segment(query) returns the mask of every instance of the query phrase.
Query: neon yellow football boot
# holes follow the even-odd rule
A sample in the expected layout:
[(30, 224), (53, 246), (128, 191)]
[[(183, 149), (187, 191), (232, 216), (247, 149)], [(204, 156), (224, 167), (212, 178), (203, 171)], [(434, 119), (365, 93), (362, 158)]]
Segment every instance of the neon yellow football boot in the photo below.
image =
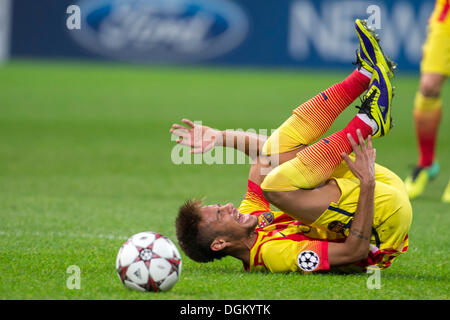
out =
[(366, 114), (368, 117), (376, 122), (378, 127), (377, 131), (372, 135), (374, 138), (386, 135), (392, 127), (391, 108), (393, 93), (393, 89), (388, 76), (382, 65), (375, 65), (373, 68), (372, 78), (367, 91), (363, 98), (362, 106), (358, 107), (360, 109), (359, 113)]
[(396, 64), (387, 56), (384, 53), (379, 43), (379, 37), (372, 28), (367, 25), (367, 20), (363, 20), (357, 19), (354, 25), (356, 31), (359, 38), (360, 46), (357, 52), (357, 60), (355, 64), (357, 64), (372, 73), (374, 66), (379, 65), (383, 66), (390, 80), (394, 76), (394, 72), (396, 68)]
[(410, 199), (414, 199), (421, 195), (425, 191), (426, 185), (427, 187), (429, 181), (433, 179), (438, 175), (439, 171), (439, 165), (436, 161), (429, 167), (424, 167), (418, 166), (414, 169), (413, 174), (405, 179), (405, 185)]
[(442, 196), (442, 202), (446, 203), (450, 203), (450, 181), (449, 181), (445, 190)]

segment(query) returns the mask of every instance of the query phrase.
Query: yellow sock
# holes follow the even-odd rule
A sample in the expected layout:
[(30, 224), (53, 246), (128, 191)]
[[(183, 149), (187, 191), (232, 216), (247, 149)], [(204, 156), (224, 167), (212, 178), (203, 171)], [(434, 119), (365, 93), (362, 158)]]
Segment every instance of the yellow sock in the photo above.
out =
[(442, 108), (442, 101), (441, 97), (427, 97), (423, 95), (419, 90), (416, 94), (414, 102), (414, 110), (429, 111), (431, 111)]
[(418, 165), (425, 167), (431, 166), (434, 160), (435, 152), (435, 146), (441, 117), (442, 107), (442, 101), (440, 97), (425, 97), (418, 91), (415, 98), (413, 114), (418, 145), (419, 153)]

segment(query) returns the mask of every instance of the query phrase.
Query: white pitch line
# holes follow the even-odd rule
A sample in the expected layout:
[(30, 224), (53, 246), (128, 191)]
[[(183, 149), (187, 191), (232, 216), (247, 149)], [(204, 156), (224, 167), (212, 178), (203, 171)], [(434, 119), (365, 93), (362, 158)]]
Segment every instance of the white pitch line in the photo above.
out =
[(35, 237), (50, 236), (56, 237), (83, 238), (97, 239), (118, 240), (126, 240), (130, 237), (128, 236), (111, 235), (105, 234), (98, 234), (94, 233), (90, 234), (86, 233), (74, 233), (52, 232), (42, 232), (38, 231), (28, 232), (18, 230), (14, 231), (5, 231), (0, 230), (0, 236), (23, 237), (31, 236)]

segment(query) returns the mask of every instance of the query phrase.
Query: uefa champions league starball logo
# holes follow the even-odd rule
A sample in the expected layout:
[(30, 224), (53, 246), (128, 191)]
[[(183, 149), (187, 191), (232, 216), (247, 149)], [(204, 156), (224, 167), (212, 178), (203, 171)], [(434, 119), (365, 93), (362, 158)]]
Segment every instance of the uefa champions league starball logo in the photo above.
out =
[(310, 250), (306, 251), (302, 251), (298, 256), (298, 264), (300, 268), (304, 271), (310, 272), (314, 270), (318, 267), (320, 261), (319, 256), (313, 251)]

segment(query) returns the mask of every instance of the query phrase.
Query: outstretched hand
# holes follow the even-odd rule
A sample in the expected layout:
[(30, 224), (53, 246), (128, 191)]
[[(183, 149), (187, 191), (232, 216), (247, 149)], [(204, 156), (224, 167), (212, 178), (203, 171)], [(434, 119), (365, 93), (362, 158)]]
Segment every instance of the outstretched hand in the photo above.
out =
[(176, 143), (192, 147), (191, 148), (191, 153), (204, 153), (208, 151), (217, 145), (221, 144), (221, 132), (212, 128), (195, 123), (188, 119), (182, 119), (181, 122), (187, 126), (185, 126), (178, 124), (173, 124), (170, 130), (172, 134), (178, 137)]
[(350, 157), (346, 154), (342, 152), (342, 157), (346, 162), (349, 168), (355, 176), (357, 178), (360, 180), (361, 184), (369, 184), (373, 185), (375, 182), (375, 168), (374, 168), (376, 156), (376, 149), (373, 148), (370, 134), (367, 139), (367, 147), (360, 130), (358, 128), (357, 134), (359, 145), (356, 143), (350, 134), (347, 135), (348, 139), (349, 140), (355, 154), (355, 161), (352, 161)]

